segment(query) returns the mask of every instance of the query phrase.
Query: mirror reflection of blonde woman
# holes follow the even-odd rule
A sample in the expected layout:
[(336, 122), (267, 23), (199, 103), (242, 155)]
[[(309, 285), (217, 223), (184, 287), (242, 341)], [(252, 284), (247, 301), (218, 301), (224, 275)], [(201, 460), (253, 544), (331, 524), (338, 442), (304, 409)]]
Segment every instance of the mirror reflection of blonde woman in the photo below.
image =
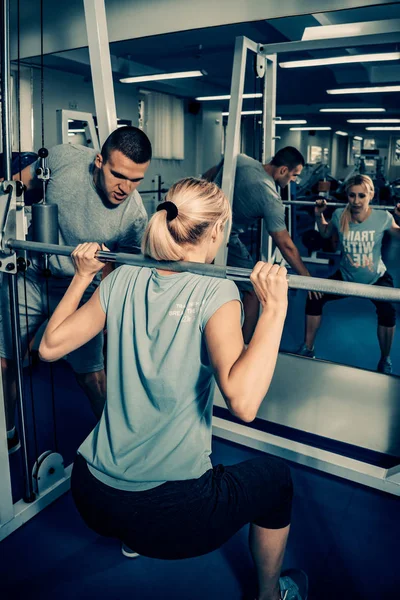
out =
[[(336, 209), (329, 224), (325, 219), (323, 213), (327, 206), (326, 201), (317, 201), (315, 208), (315, 217), (320, 234), (325, 238), (330, 238), (336, 230), (339, 237), (339, 247), (342, 252), (339, 269), (329, 279), (390, 287), (394, 287), (392, 276), (388, 273), (381, 254), (383, 235), (387, 231), (396, 236), (400, 235), (400, 205), (395, 208), (394, 217), (388, 212), (383, 210), (374, 210), (370, 203), (374, 195), (374, 187), (371, 178), (365, 175), (357, 175), (348, 180), (346, 188), (348, 203), (344, 209)], [(378, 322), (377, 333), (381, 355), (377, 367), (378, 372), (389, 374), (393, 371), (390, 353), (395, 330), (396, 318), (395, 306), (388, 302), (373, 300), (376, 310)], [(326, 302), (339, 299), (344, 297), (326, 293), (320, 299), (312, 298), (306, 301), (306, 331), (305, 342), (298, 352), (300, 355), (314, 358), (314, 342), (321, 323), (323, 306)]]

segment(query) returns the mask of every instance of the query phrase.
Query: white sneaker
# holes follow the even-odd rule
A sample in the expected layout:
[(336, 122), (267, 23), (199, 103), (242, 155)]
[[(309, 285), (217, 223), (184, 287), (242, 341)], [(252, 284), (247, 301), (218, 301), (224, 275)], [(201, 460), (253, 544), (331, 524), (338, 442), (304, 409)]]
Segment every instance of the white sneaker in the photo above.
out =
[(314, 359), (315, 358), (314, 347), (310, 350), (306, 345), (304, 342), (301, 347), (296, 351), (295, 350), (295, 354), (305, 357), (312, 358)]
[(289, 569), (283, 572), (279, 580), (280, 590), (282, 600), (307, 600), (308, 596), (308, 578), (305, 572), (299, 569)]
[(125, 544), (123, 542), (121, 545), (121, 551), (124, 556), (128, 558), (136, 558), (140, 556), (139, 554), (135, 552)]
[(392, 372), (392, 362), (390, 357), (381, 358), (377, 366), (377, 371), (384, 374), (391, 374)]

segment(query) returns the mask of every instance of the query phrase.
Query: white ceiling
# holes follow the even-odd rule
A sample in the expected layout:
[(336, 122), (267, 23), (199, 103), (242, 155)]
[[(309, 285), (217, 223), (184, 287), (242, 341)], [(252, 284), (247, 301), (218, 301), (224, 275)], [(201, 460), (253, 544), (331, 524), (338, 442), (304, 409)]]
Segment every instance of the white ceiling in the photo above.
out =
[[(208, 74), (200, 79), (180, 80), (142, 86), (190, 98), (202, 95), (228, 94), (230, 90), (234, 44), (236, 36), (244, 35), (257, 42), (266, 44), (300, 40), (306, 27), (311, 27), (400, 18), (400, 3), (391, 4), (310, 15), (282, 18), (193, 30), (118, 42), (110, 44), (113, 74), (117, 83), (122, 76), (135, 75), (156, 72), (166, 72), (204, 69)], [(277, 98), (277, 114), (304, 116), (313, 119), (313, 124), (318, 125), (325, 118), (318, 114), (320, 107), (333, 106), (379, 106), (387, 109), (387, 118), (400, 112), (400, 93), (362, 94), (355, 96), (328, 96), (326, 89), (343, 86), (400, 83), (400, 61), (390, 63), (370, 63), (299, 69), (278, 69)], [(87, 78), (91, 76), (88, 49), (84, 48), (46, 56), (44, 61), (47, 67), (80, 74)], [(400, 49), (393, 44), (367, 47), (352, 47), (350, 42), (347, 49), (318, 51), (285, 55), (284, 59), (314, 58), (344, 54), (392, 51)], [(260, 89), (260, 82), (254, 77), (253, 64), (249, 61), (246, 77), (245, 92), (251, 92)], [(255, 108), (255, 101), (247, 99), (245, 109)], [(345, 121), (343, 116), (335, 116), (337, 124)], [(227, 104), (218, 103), (214, 106), (226, 110)], [(38, 64), (38, 58), (31, 61)]]

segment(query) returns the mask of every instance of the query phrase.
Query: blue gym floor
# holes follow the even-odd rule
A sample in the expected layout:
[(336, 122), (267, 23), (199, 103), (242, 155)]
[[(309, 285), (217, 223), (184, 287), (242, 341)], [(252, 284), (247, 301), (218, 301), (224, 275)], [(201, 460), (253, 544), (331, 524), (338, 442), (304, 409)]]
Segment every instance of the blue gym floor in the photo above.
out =
[[(130, 598), (141, 600), (171, 599), (178, 600), (238, 600), (252, 592), (254, 573), (247, 545), (247, 528), (243, 529), (222, 548), (206, 556), (184, 561), (160, 561), (141, 557), (133, 560), (123, 557), (117, 542), (99, 537), (86, 528), (75, 510), (69, 492), (0, 543), (0, 600), (29, 598), (35, 600), (123, 600)], [(382, 600), (399, 597), (400, 583), (399, 557), (400, 523), (400, 503), (399, 498), (292, 464), (295, 492), (292, 526), (284, 566), (303, 568), (311, 580), (309, 600)], [(348, 299), (328, 304), (316, 346), (317, 357), (374, 370), (379, 358), (374, 307), (370, 302)], [(54, 365), (57, 444), (67, 466), (72, 462), (76, 449), (95, 423), (88, 402), (78, 387), (68, 366), (62, 361)], [(53, 422), (48, 365), (41, 364), (35, 368), (33, 383), (39, 454), (54, 447)], [(302, 343), (304, 328), (304, 292), (290, 293), (289, 311), (282, 342), (282, 350), (292, 351)], [(255, 456), (255, 452), (214, 438), (213, 463), (234, 463)], [(20, 452), (11, 456), (13, 491), (16, 500), (21, 497)], [(28, 377), (27, 379), (29, 445), (33, 457), (35, 453)], [(400, 342), (396, 337), (392, 354), (394, 373), (400, 376)], [(395, 256), (392, 246), (387, 264), (397, 279)], [(320, 277), (328, 272), (317, 267)]]
[[(251, 591), (254, 583), (254, 573), (247, 545), (248, 527), (244, 528), (219, 550), (199, 558), (182, 561), (161, 561), (142, 557), (132, 560), (122, 556), (117, 541), (101, 538), (86, 528), (75, 509), (69, 492), (1, 543), (0, 584), (2, 600), (29, 598), (36, 600), (124, 600), (128, 598), (151, 600), (162, 598), (178, 600), (218, 600), (222, 599), (239, 600)], [(399, 500), (395, 497), (312, 471), (292, 465), (295, 492), (292, 527), (285, 559), (285, 567), (300, 567), (308, 573), (310, 582), (309, 600), (381, 600), (398, 597), (400, 574), (398, 567), (400, 530)], [(234, 463), (256, 455), (247, 449), (214, 439), (213, 462)]]

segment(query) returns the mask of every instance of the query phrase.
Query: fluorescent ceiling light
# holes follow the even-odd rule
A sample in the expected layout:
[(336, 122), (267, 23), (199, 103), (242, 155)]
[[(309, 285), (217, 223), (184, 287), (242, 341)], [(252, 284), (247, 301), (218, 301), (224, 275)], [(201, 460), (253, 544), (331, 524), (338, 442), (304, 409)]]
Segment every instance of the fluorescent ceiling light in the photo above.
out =
[(304, 31), (302, 38), (302, 41), (307, 40), (311, 40), (335, 38), (348, 38), (362, 35), (381, 34), (395, 32), (396, 34), (399, 30), (400, 23), (399, 19), (388, 19), (384, 20), (380, 20), (331, 25), (307, 27)]
[[(215, 95), (217, 96), (212, 96), (196, 97), (195, 100), (198, 101), (202, 101), (223, 100), (228, 100), (232, 97), (229, 95)], [(243, 99), (257, 98), (261, 98), (262, 97), (262, 93), (252, 93), (250, 94), (243, 94)]]
[(389, 53), (363, 54), (355, 55), (350, 55), (317, 59), (313, 59), (290, 61), (279, 63), (279, 66), (283, 68), (291, 68), (308, 67), (352, 63), (371, 62), (384, 61), (400, 60), (400, 52), (391, 52)]
[(400, 126), (398, 127), (366, 127), (366, 130), (371, 131), (400, 131)]
[(360, 136), (353, 136), (355, 137), (352, 139), (356, 140), (361, 141), (364, 139)]
[(369, 87), (351, 88), (343, 88), (327, 90), (327, 94), (349, 94), (368, 93), (372, 93), (395, 92), (400, 92), (400, 85), (390, 85), (388, 86)]
[(331, 130), (331, 127), (291, 127), (290, 130), (297, 131), (326, 131)]
[[(262, 110), (251, 110), (249, 111), (243, 111), (242, 110), (241, 115), (251, 115), (262, 114)], [(229, 112), (222, 112), (222, 116), (228, 116), (229, 114)]]
[(373, 123), (388, 123), (386, 124), (393, 123), (400, 123), (400, 119), (393, 118), (393, 119), (387, 118), (389, 119), (348, 119), (347, 122), (350, 123), (358, 123), (362, 124)]
[(345, 132), (339, 130), (335, 132), (337, 135), (344, 136), (348, 136), (348, 134), (349, 133)]
[(298, 125), (302, 124), (306, 124), (307, 122), (308, 121), (304, 120), (298, 119), (300, 120), (276, 120), (275, 123), (277, 125), (281, 124), (282, 125), (288, 125), (292, 124), (293, 125), (298, 124)]
[(120, 83), (138, 83), (152, 81), (158, 81), (174, 79), (189, 78), (198, 77), (203, 76), (203, 72), (199, 70), (194, 71), (190, 71), (171, 73), (165, 73), (145, 75), (141, 76), (129, 77), (120, 79)]
[(323, 108), (318, 110), (321, 112), (333, 113), (348, 112), (386, 112), (386, 108)]

